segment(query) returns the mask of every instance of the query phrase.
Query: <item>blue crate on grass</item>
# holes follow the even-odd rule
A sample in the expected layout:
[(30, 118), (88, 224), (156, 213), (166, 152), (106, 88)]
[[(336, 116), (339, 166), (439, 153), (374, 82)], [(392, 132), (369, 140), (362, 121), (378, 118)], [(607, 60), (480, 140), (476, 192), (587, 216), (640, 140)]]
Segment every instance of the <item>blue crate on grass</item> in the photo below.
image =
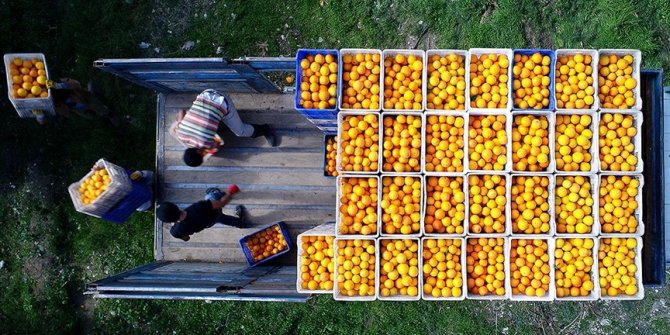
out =
[[(260, 264), (262, 264), (279, 257), (287, 253), (291, 250), (291, 242), (289, 233), (285, 223), (283, 221), (279, 221), (256, 231), (243, 237), (239, 241), (240, 245), (247, 261), (249, 267), (254, 267)], [(287, 244), (287, 248), (276, 254), (256, 262), (253, 258), (251, 250), (247, 247), (247, 241), (254, 235), (268, 228), (275, 226), (275, 224), (279, 226), (282, 234)]]
[[(531, 108), (527, 109), (518, 108), (513, 105), (513, 110), (530, 111), (536, 110), (539, 111), (544, 111), (548, 110), (553, 111), (555, 108), (556, 103), (555, 90), (555, 76), (556, 56), (554, 50), (542, 49), (513, 49), (513, 55), (517, 54), (530, 56), (535, 53), (539, 53), (543, 56), (549, 56), (551, 61), (550, 62), (549, 79), (550, 77), (549, 94), (549, 106), (541, 109), (535, 109)], [(514, 75), (510, 71), (509, 75), (513, 77)], [(514, 98), (514, 94), (512, 91), (512, 99)], [(513, 87), (509, 89), (513, 91)], [(511, 65), (513, 68), (513, 61)]]
[(136, 181), (132, 181), (132, 190), (129, 194), (102, 216), (102, 219), (118, 224), (124, 223), (136, 210), (139, 206), (152, 199), (152, 191), (146, 184)]
[(323, 172), (323, 176), (327, 178), (336, 178), (336, 176), (331, 176), (326, 173), (327, 157), (327, 150), (326, 148), (328, 139), (329, 139), (333, 138), (337, 136), (337, 132), (325, 132), (324, 135), (324, 144), (323, 149), (324, 147), (323, 162), (322, 168)]
[(337, 113), (339, 106), (339, 101), (338, 96), (340, 93), (340, 70), (338, 66), (338, 74), (336, 96), (334, 97), (336, 100), (336, 104), (335, 108), (329, 109), (305, 109), (300, 104), (300, 86), (302, 79), (303, 71), (299, 63), (309, 55), (314, 55), (318, 54), (334, 56), (339, 63), (339, 51), (335, 49), (298, 49), (296, 57), (296, 94), (294, 100), (296, 110), (301, 111), (309, 110), (310, 111), (328, 111)]

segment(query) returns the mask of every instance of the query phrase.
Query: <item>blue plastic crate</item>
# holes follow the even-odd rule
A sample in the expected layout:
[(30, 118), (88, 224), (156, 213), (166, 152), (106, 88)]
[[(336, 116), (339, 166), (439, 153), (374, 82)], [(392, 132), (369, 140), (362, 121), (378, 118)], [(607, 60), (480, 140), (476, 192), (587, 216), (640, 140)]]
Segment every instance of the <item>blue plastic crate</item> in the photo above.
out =
[(136, 210), (139, 206), (152, 199), (152, 191), (146, 184), (136, 181), (132, 181), (132, 189), (129, 195), (128, 195), (101, 217), (103, 219), (118, 224), (124, 223)]
[(326, 132), (324, 135), (324, 139), (323, 146), (324, 150), (323, 159), (322, 172), (323, 170), (323, 176), (327, 178), (336, 178), (336, 176), (331, 176), (326, 174), (326, 170), (325, 170), (327, 163), (327, 150), (326, 148), (328, 139), (333, 138), (337, 136), (337, 134), (332, 132)]
[(332, 111), (324, 110), (303, 110), (298, 112), (302, 115), (309, 119), (326, 120), (330, 120), (335, 121), (337, 117), (337, 116), (336, 112)]
[[(549, 76), (550, 80), (549, 91), (549, 106), (545, 108), (539, 109), (531, 109), (533, 108), (525, 109), (517, 108), (512, 104), (514, 110), (534, 111), (548, 110), (552, 111), (555, 110), (555, 76), (556, 56), (554, 50), (544, 49), (513, 49), (513, 55), (519, 54), (522, 55), (527, 55), (529, 56), (535, 53), (539, 53), (543, 56), (549, 56), (551, 61), (550, 62), (550, 67)], [(514, 99), (514, 93), (512, 93), (512, 99)], [(513, 73), (508, 74), (513, 77)], [(509, 89), (513, 91), (513, 86)], [(513, 61), (512, 64), (513, 67)]]
[(305, 109), (300, 104), (300, 85), (303, 73), (300, 64), (301, 60), (305, 58), (309, 55), (314, 55), (318, 54), (335, 56), (337, 61), (339, 62), (339, 51), (335, 49), (298, 49), (296, 57), (296, 93), (294, 100), (295, 109), (299, 111), (328, 111), (336, 113), (339, 108), (339, 101), (338, 97), (341, 85), (340, 82), (340, 69), (338, 65), (338, 74), (336, 96), (335, 95), (336, 103), (335, 109)]
[[(284, 254), (288, 253), (291, 249), (291, 242), (289, 233), (285, 223), (283, 221), (279, 221), (258, 230), (241, 238), (239, 242), (246, 259), (249, 267), (254, 267), (258, 265), (279, 257)], [(276, 254), (259, 261), (255, 262), (253, 258), (250, 250), (247, 246), (247, 240), (254, 235), (268, 228), (275, 226), (278, 225), (287, 244), (287, 248), (284, 250)]]

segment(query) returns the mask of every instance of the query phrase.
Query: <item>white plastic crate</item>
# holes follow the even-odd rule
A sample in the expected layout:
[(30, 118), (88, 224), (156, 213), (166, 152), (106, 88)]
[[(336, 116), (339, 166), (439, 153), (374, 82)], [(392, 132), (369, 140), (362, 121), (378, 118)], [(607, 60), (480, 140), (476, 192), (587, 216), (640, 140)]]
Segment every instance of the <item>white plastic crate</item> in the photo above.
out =
[[(583, 175), (579, 174), (559, 175), (554, 176), (554, 192), (550, 196), (554, 198), (554, 212), (553, 216), (554, 220), (554, 225), (556, 228), (556, 235), (561, 238), (597, 237), (600, 233), (599, 212), (599, 188), (600, 176), (594, 173), (595, 174)], [(591, 207), (591, 214), (594, 220), (590, 233), (583, 234), (575, 233), (562, 233), (558, 231), (557, 222), (557, 218), (559, 214), (556, 210), (556, 190), (558, 187), (558, 177), (572, 177), (581, 176), (589, 179), (589, 183), (591, 187), (591, 196), (593, 200), (593, 204)]]
[[(422, 127), (426, 127), (425, 126), (425, 122), (423, 114), (419, 111), (420, 112), (411, 112), (389, 111), (384, 111), (380, 117), (380, 140), (382, 144), (379, 148), (380, 152), (379, 159), (380, 159), (379, 168), (381, 173), (386, 174), (410, 174), (419, 175), (421, 172), (421, 167), (424, 163), (423, 162), (423, 156), (419, 155), (419, 170), (410, 172), (397, 172), (393, 170), (389, 171), (384, 171), (384, 164), (386, 159), (383, 155), (383, 143), (386, 138), (385, 132), (385, 128), (383, 124), (383, 119), (388, 116), (395, 118), (400, 115), (408, 116), (411, 115), (421, 120)], [(423, 128), (419, 130), (421, 137), (421, 148), (417, 149), (421, 152), (422, 148), (425, 147), (425, 139), (424, 128)]]
[[(598, 93), (598, 75), (599, 71), (598, 66), (599, 56), (597, 50), (589, 49), (559, 49), (555, 51), (556, 55), (556, 62), (557, 68), (554, 70), (558, 70), (558, 58), (562, 56), (569, 56), (577, 54), (587, 55), (591, 56), (592, 60), (591, 64), (592, 70), (591, 78), (593, 79), (593, 84), (591, 85), (594, 89), (594, 102), (589, 109), (581, 109), (578, 111), (596, 111), (599, 109), (600, 105)], [(557, 111), (564, 111), (569, 109), (563, 108), (558, 108), (558, 105), (556, 108)], [(559, 100), (558, 94), (556, 94), (556, 100)]]
[[(467, 286), (467, 270), (465, 270), (466, 280), (464, 283), (464, 290), (466, 299), (481, 300), (504, 300), (509, 299), (511, 295), (511, 291), (509, 287), (509, 275), (510, 271), (509, 262), (510, 257), (509, 250), (510, 250), (508, 246), (510, 242), (508, 237), (497, 236), (493, 235), (481, 235), (479, 236), (473, 235), (465, 237), (465, 242), (467, 246), (468, 241), (472, 239), (487, 238), (499, 238), (503, 239), (503, 251), (504, 259), (503, 264), (505, 276), (504, 281), (503, 287), (505, 288), (505, 294), (500, 296), (496, 295), (489, 294), (484, 296), (477, 294), (471, 293)], [(463, 255), (467, 259), (467, 253)]]
[(376, 294), (368, 296), (347, 296), (340, 293), (338, 286), (338, 266), (340, 266), (337, 261), (338, 255), (338, 241), (343, 240), (366, 240), (371, 241), (373, 245), (375, 245), (374, 265), (371, 270), (375, 272), (375, 277), (373, 282), (375, 291), (376, 293), (378, 289), (379, 271), (378, 264), (379, 260), (377, 256), (379, 247), (379, 244), (377, 240), (373, 238), (367, 238), (343, 237), (334, 239), (334, 279), (333, 298), (337, 301), (372, 301), (376, 300)]
[[(465, 299), (467, 291), (467, 281), (466, 246), (466, 242), (464, 238), (435, 237), (423, 237), (421, 240), (421, 249), (424, 248), (426, 240), (430, 239), (443, 240), (461, 240), (460, 256), (461, 272), (461, 277), (463, 285), (461, 288), (462, 289), (462, 293), (460, 297), (434, 297), (430, 294), (426, 294), (422, 289), (422, 299), (430, 301), (460, 301)], [(423, 265), (421, 271), (422, 277), (422, 281), (425, 285), (425, 280), (423, 272)], [(423, 249), (421, 258), (423, 263)]]
[(635, 278), (637, 283), (638, 290), (636, 294), (632, 296), (628, 296), (624, 294), (612, 297), (607, 295), (602, 289), (598, 282), (598, 286), (600, 294), (600, 298), (603, 300), (643, 300), (645, 295), (642, 274), (642, 255), (643, 241), (640, 236), (629, 235), (625, 235), (603, 235), (599, 237), (598, 245), (598, 251), (602, 245), (602, 240), (606, 238), (635, 238), (637, 242), (637, 246), (635, 252), (634, 264), (636, 265), (637, 270), (635, 274)]
[[(471, 112), (481, 112), (485, 113), (496, 112), (501, 112), (510, 111), (513, 107), (513, 75), (512, 71), (514, 63), (513, 57), (513, 53), (512, 49), (486, 48), (474, 48), (469, 50), (470, 59), (473, 56), (480, 56), (485, 54), (489, 54), (506, 55), (509, 62), (507, 71), (508, 79), (508, 99), (507, 106), (501, 109), (499, 108), (490, 109), (488, 108), (479, 108), (468, 106), (468, 110)], [(471, 84), (468, 80), (467, 90), (470, 91)], [(469, 68), (472, 65), (468, 64)], [(472, 102), (471, 97), (469, 102)]]
[[(391, 49), (390, 49), (385, 49), (387, 50), (383, 50), (381, 62), (382, 62), (382, 76), (381, 80), (384, 81), (385, 72), (385, 68), (383, 65), (385, 59), (390, 56), (394, 56), (400, 54), (407, 56), (412, 55), (421, 57), (421, 61), (425, 64), (425, 52), (422, 50)], [(404, 109), (400, 110), (393, 108), (384, 108), (383, 105), (386, 99), (382, 93), (382, 97), (381, 106), (384, 111), (391, 110), (406, 111), (410, 112), (413, 111), (418, 112), (422, 112), (425, 108), (426, 104), (423, 98), (421, 104), (422, 106), (420, 110), (416, 110), (412, 109), (408, 110)], [(422, 70), (422, 85), (421, 89), (422, 93), (426, 84), (426, 74), (425, 70)], [(382, 92), (383, 92), (384, 87), (382, 87)]]
[(469, 165), (470, 161), (469, 134), (466, 134), (465, 156), (467, 163), (464, 167), (466, 173), (478, 173), (482, 172), (489, 173), (504, 173), (511, 172), (512, 168), (512, 124), (513, 120), (511, 111), (503, 111), (499, 110), (490, 112), (484, 112), (471, 110), (468, 114), (467, 126), (466, 126), (468, 133), (470, 130), (470, 120), (477, 116), (501, 115), (505, 115), (505, 130), (507, 134), (507, 143), (505, 144), (507, 161), (503, 170), (488, 170), (470, 169)]
[[(380, 173), (382, 162), (383, 136), (382, 130), (383, 128), (383, 121), (379, 113), (372, 111), (362, 111), (350, 112), (342, 111), (337, 114), (338, 133), (337, 131), (338, 139), (336, 169), (339, 174), (373, 175)], [(379, 127), (377, 129), (379, 137), (378, 148), (379, 146), (378, 159), (378, 166), (376, 170), (368, 171), (347, 171), (343, 169), (341, 160), (343, 151), (342, 144), (342, 124), (345, 117), (350, 116), (369, 115), (367, 114), (376, 115)]]
[[(451, 111), (426, 111), (423, 117), (423, 127), (421, 155), (421, 165), (422, 169), (421, 172), (426, 175), (442, 175), (459, 174), (463, 175), (468, 168), (468, 157), (467, 153), (468, 141), (469, 118), (466, 113)], [(459, 117), (463, 119), (464, 126), (463, 141), (464, 146), (463, 148), (462, 171), (456, 172), (447, 172), (427, 171), (426, 166), (426, 149), (428, 145), (427, 140), (427, 132), (428, 130), (427, 125), (429, 116), (453, 116), (457, 118)]]
[[(378, 224), (380, 236), (385, 237), (391, 237), (396, 239), (401, 238), (417, 238), (421, 236), (421, 227), (423, 223), (424, 208), (425, 198), (425, 180), (422, 176), (413, 174), (403, 173), (395, 173), (393, 174), (384, 174), (380, 177), (379, 190), (379, 207)], [(410, 177), (414, 179), (418, 179), (421, 183), (420, 198), (419, 209), (420, 207), (420, 223), (419, 221), (420, 228), (418, 232), (410, 234), (403, 234), (399, 233), (391, 234), (384, 232), (383, 211), (381, 207), (381, 202), (383, 198), (383, 182), (384, 178), (392, 178), (394, 177)]]
[[(77, 182), (71, 184), (68, 188), (69, 193), (76, 210), (79, 212), (100, 218), (105, 214), (132, 191), (132, 183), (125, 169), (103, 159), (101, 159), (96, 162), (93, 169), (87, 173), (84, 177)], [(96, 170), (106, 168), (111, 180), (105, 191), (88, 205), (84, 204), (81, 200), (79, 192), (79, 188), (80, 184), (90, 177)]]
[(366, 54), (378, 54), (380, 57), (379, 68), (380, 66), (380, 73), (378, 74), (378, 78), (380, 90), (378, 95), (379, 97), (379, 108), (373, 109), (360, 109), (367, 111), (377, 111), (377, 112), (381, 110), (383, 94), (384, 90), (384, 79), (383, 75), (384, 67), (382, 55), (382, 51), (378, 49), (358, 49), (346, 48), (340, 50), (338, 69), (339, 82), (341, 83), (342, 87), (340, 87), (340, 93), (338, 97), (338, 105), (341, 111), (352, 111), (357, 110), (352, 108), (345, 108), (341, 107), (344, 96), (345, 83), (342, 77), (344, 69), (342, 59), (344, 55), (351, 55), (359, 53)]
[[(517, 170), (513, 162), (511, 164), (511, 172), (519, 174), (528, 174), (532, 175), (548, 173), (552, 173), (556, 170), (555, 157), (555, 116), (553, 112), (545, 111), (535, 111), (526, 110), (522, 111), (516, 111), (512, 112), (511, 122), (512, 126), (512, 132), (514, 129), (514, 119), (518, 116), (530, 115), (538, 119), (541, 117), (545, 117), (548, 124), (548, 139), (549, 153), (548, 157), (549, 161), (549, 165), (542, 171), (525, 171)], [(509, 152), (513, 151), (512, 149), (513, 139), (510, 141)], [(510, 132), (510, 138), (512, 138), (512, 134)], [(512, 157), (515, 154), (511, 153)]]
[[(600, 297), (600, 293), (598, 261), (599, 240), (598, 237), (584, 236), (582, 237), (572, 237), (568, 238), (558, 237), (564, 239), (580, 238), (593, 240), (593, 244), (592, 253), (593, 263), (590, 270), (590, 276), (592, 280), (594, 286), (589, 295), (585, 296), (579, 296), (575, 297), (571, 296), (559, 297), (556, 294), (556, 300), (561, 301), (595, 301)], [(556, 242), (554, 248), (554, 265), (551, 270), (554, 275), (554, 280), (553, 284), (556, 291), (557, 290), (556, 277), (556, 271), (559, 271), (555, 268), (556, 264), (556, 259), (555, 255), (556, 249)]]
[[(377, 242), (377, 246), (376, 250), (377, 254), (377, 260), (376, 267), (377, 271), (376, 284), (376, 291), (377, 299), (383, 301), (417, 301), (421, 299), (421, 295), (423, 284), (422, 277), (423, 279), (422, 272), (423, 265), (422, 258), (422, 246), (420, 238), (416, 237), (396, 236), (394, 237), (380, 237)], [(382, 297), (381, 292), (383, 283), (381, 283), (382, 253), (382, 240), (390, 240), (395, 241), (407, 239), (414, 241), (417, 245), (418, 270), (417, 283), (417, 296), (413, 297), (408, 295), (403, 295), (399, 294), (394, 296)]]
[[(553, 156), (552, 159), (554, 161), (555, 171), (556, 174), (564, 174), (571, 175), (582, 174), (597, 173), (600, 167), (599, 154), (599, 146), (598, 142), (599, 136), (599, 122), (598, 115), (596, 112), (588, 110), (572, 110), (562, 109), (557, 111), (554, 117), (553, 131), (554, 133), (554, 150), (551, 152)], [(591, 169), (585, 172), (579, 171), (567, 171), (559, 169), (555, 164), (557, 155), (558, 148), (556, 144), (557, 138), (561, 135), (556, 132), (557, 125), (556, 120), (559, 115), (563, 116), (578, 115), (587, 115), (591, 117), (591, 124), (588, 128), (592, 131), (591, 146), (589, 152), (591, 155)]]
[(642, 154), (642, 138), (641, 138), (643, 118), (643, 114), (639, 111), (625, 110), (615, 110), (612, 112), (606, 112), (606, 110), (602, 110), (598, 115), (598, 126), (603, 116), (603, 115), (608, 113), (613, 115), (615, 114), (632, 115), (633, 119), (633, 126), (636, 130), (636, 135), (631, 139), (634, 146), (634, 150), (632, 154), (637, 158), (637, 163), (635, 169), (632, 171), (614, 171), (602, 169), (600, 162), (600, 149), (601, 145), (599, 131), (598, 134), (598, 172), (602, 173), (623, 174), (641, 174), (644, 169), (644, 164)]
[[(381, 199), (381, 191), (382, 187), (380, 177), (375, 175), (339, 175), (336, 179), (336, 203), (335, 236), (343, 238), (348, 238), (352, 239), (357, 238), (374, 238), (378, 236), (381, 229), (380, 225), (381, 209), (380, 205)], [(378, 200), (375, 205), (378, 217), (377, 224), (377, 229), (372, 235), (352, 234), (343, 234), (340, 230), (342, 216), (340, 212), (341, 200), (342, 195), (341, 192), (342, 179), (345, 178), (353, 178), (366, 179), (373, 178), (377, 180), (377, 190)]]
[[(442, 175), (438, 176), (432, 175), (428, 175), (424, 176), (423, 186), (425, 187), (424, 192), (423, 213), (421, 221), (421, 235), (424, 236), (434, 238), (451, 238), (464, 237), (468, 228), (467, 229), (469, 210), (467, 202), (469, 200), (468, 195), (469, 188), (468, 187), (468, 176), (459, 174), (452, 174), (450, 175)], [(427, 214), (428, 190), (427, 190), (429, 178), (441, 178), (439, 177), (456, 178), (462, 178), (462, 186), (465, 198), (464, 205), (465, 208), (464, 213), (464, 219), (462, 223), (464, 230), (462, 234), (434, 233), (427, 233), (425, 227), (425, 219)]]
[[(508, 202), (510, 205), (510, 221), (511, 235), (516, 238), (547, 238), (556, 234), (555, 213), (555, 176), (548, 174), (537, 174), (533, 175), (525, 174), (512, 174), (511, 176), (509, 188), (509, 197)], [(550, 216), (549, 223), (549, 231), (545, 233), (535, 234), (515, 233), (513, 230), (513, 225), (511, 217), (511, 204), (513, 201), (511, 191), (514, 181), (518, 177), (533, 177), (536, 176), (548, 178), (549, 183), (548, 186), (548, 202), (549, 208), (548, 212)]]
[[(439, 49), (438, 50), (433, 49), (426, 51), (426, 57), (424, 57), (424, 72), (423, 77), (425, 80), (423, 87), (423, 94), (424, 108), (428, 111), (449, 111), (465, 113), (470, 107), (470, 95), (469, 91), (470, 85), (470, 60), (468, 50)], [(451, 54), (455, 54), (463, 58), (465, 71), (464, 79), (466, 84), (464, 92), (465, 96), (464, 109), (448, 110), (432, 109), (427, 107), (428, 83), (429, 76), (428, 71), (428, 60), (431, 56), (436, 55), (443, 57)]]
[(511, 265), (508, 265), (507, 276), (506, 280), (507, 288), (510, 293), (510, 300), (515, 301), (553, 301), (555, 298), (555, 291), (554, 262), (555, 239), (548, 237), (520, 237), (516, 236), (510, 238), (507, 245), (507, 255), (506, 260), (507, 264), (511, 264), (512, 260), (511, 256), (512, 240), (524, 240), (531, 241), (537, 239), (546, 241), (548, 247), (547, 252), (549, 259), (548, 263), (549, 267), (549, 280), (548, 289), (544, 297), (530, 296), (523, 294), (513, 294), (511, 286)]
[[(322, 289), (315, 290), (303, 289), (302, 286), (303, 281), (299, 269), (303, 265), (302, 261), (303, 247), (302, 238), (312, 236), (335, 236), (335, 222), (329, 222), (324, 224), (323, 224), (304, 232), (298, 235), (296, 239), (297, 249), (297, 265), (298, 271), (296, 278), (296, 286), (297, 292), (302, 293), (313, 293), (315, 294), (332, 293), (333, 290), (320, 290)], [(334, 261), (334, 259), (330, 261)]]
[(12, 77), (9, 70), (10, 64), (14, 58), (20, 58), (26, 60), (38, 59), (44, 63), (47, 80), (51, 78), (49, 74), (48, 66), (44, 54), (40, 53), (10, 53), (4, 55), (4, 62), (7, 81), (8, 93), (8, 98), (21, 118), (35, 118), (35, 115), (31, 112), (34, 110), (41, 110), (47, 115), (55, 116), (55, 107), (50, 89), (47, 90), (49, 96), (45, 98), (15, 98), (12, 93)]
[[(599, 57), (603, 56), (614, 55), (619, 56), (632, 55), (633, 59), (633, 64), (630, 65), (633, 67), (632, 78), (636, 80), (637, 84), (633, 91), (633, 95), (635, 100), (635, 104), (632, 109), (640, 111), (642, 107), (641, 91), (641, 87), (640, 68), (642, 60), (642, 55), (640, 50), (630, 49), (600, 49), (598, 51)], [(602, 112), (612, 112), (619, 111), (619, 109), (602, 108), (603, 102), (600, 102), (600, 108)], [(597, 91), (595, 92), (599, 93), (599, 86)]]
[(512, 231), (511, 216), (511, 184), (512, 180), (510, 174), (498, 173), (486, 173), (474, 172), (469, 174), (465, 177), (468, 178), (469, 176), (498, 175), (505, 178), (505, 187), (506, 191), (505, 197), (506, 201), (505, 208), (505, 233), (474, 233), (470, 231), (470, 216), (469, 212), (470, 208), (469, 199), (469, 195), (471, 186), (467, 180), (467, 183), (468, 188), (466, 194), (466, 211), (467, 213), (465, 223), (465, 231), (467, 237), (485, 237), (489, 236), (494, 237), (505, 237), (511, 235)]
[[(621, 236), (626, 235), (631, 235), (640, 236), (644, 235), (645, 229), (642, 213), (643, 213), (643, 201), (642, 194), (644, 183), (644, 177), (641, 175), (624, 175), (633, 178), (639, 180), (639, 185), (637, 194), (635, 197), (638, 206), (633, 215), (636, 219), (638, 223), (636, 232), (630, 233), (619, 233), (613, 232), (611, 233), (603, 232), (602, 229), (603, 222), (600, 222), (600, 210), (598, 206), (598, 219), (600, 230), (601, 235)], [(612, 175), (618, 178), (625, 176), (621, 174), (609, 173), (603, 173), (598, 181), (598, 190), (600, 187), (602, 182), (602, 178), (606, 178), (611, 175)], [(599, 198), (595, 202), (599, 204)], [(597, 195), (599, 196), (599, 190)]]

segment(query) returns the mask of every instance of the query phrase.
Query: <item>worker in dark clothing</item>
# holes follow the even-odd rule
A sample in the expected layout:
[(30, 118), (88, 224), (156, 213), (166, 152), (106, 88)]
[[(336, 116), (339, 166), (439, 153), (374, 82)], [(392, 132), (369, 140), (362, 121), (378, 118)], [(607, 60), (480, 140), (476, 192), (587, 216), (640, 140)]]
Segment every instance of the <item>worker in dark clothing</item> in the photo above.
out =
[(186, 241), (190, 241), (190, 236), (212, 226), (216, 223), (242, 228), (247, 225), (246, 215), (244, 206), (240, 205), (236, 206), (235, 211), (236, 217), (223, 214), (221, 209), (230, 202), (234, 194), (238, 192), (239, 188), (235, 185), (231, 185), (228, 189), (228, 193), (223, 192), (216, 188), (211, 188), (207, 190), (205, 200), (193, 204), (183, 210), (179, 209), (174, 203), (166, 202), (159, 204), (156, 210), (156, 215), (161, 221), (174, 224), (170, 230), (172, 236)]

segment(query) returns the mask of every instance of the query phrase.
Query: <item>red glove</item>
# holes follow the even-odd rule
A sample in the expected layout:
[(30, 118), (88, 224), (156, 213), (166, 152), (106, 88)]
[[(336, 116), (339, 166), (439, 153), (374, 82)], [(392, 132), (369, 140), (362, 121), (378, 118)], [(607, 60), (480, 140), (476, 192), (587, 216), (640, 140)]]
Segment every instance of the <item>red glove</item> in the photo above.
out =
[(240, 191), (239, 187), (237, 185), (233, 184), (231, 184), (231, 186), (230, 184), (227, 190), (229, 192), (227, 193), (234, 194)]

